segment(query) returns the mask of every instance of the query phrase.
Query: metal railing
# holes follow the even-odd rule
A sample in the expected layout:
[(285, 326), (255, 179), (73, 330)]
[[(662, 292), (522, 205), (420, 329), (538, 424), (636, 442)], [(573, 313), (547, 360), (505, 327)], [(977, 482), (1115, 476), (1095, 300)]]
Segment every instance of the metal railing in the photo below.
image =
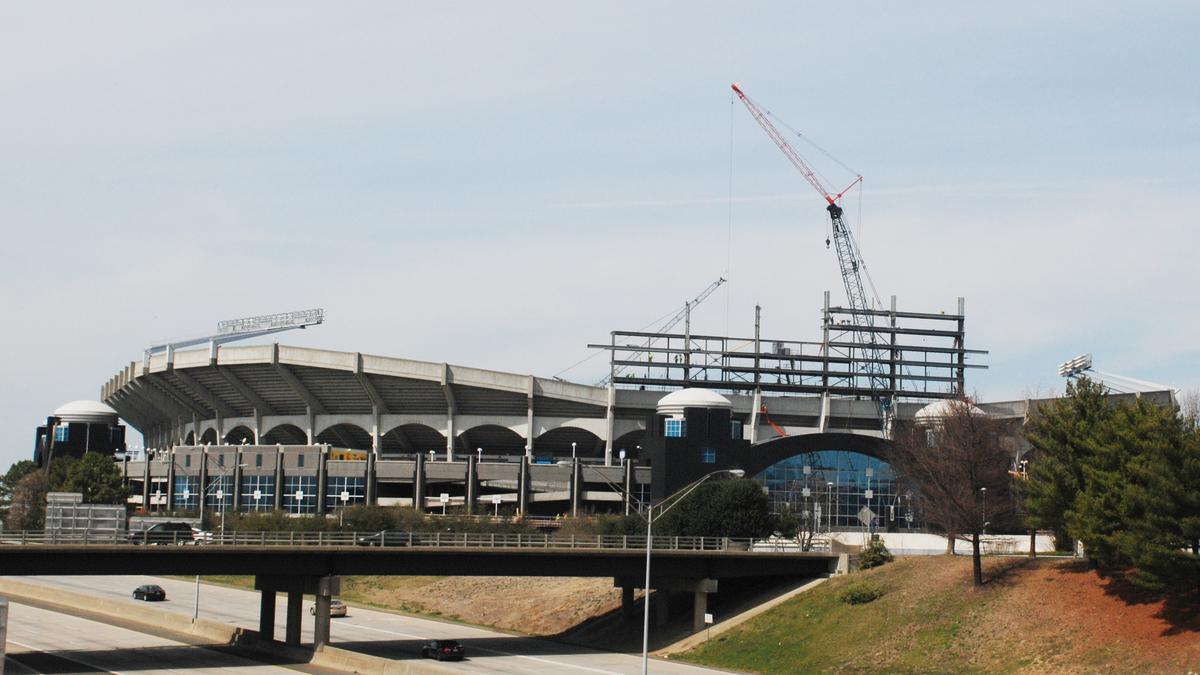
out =
[[(289, 531), (255, 532), (202, 532), (191, 535), (179, 532), (154, 534), (143, 532), (68, 533), (37, 531), (0, 532), (0, 556), (4, 545), (171, 545), (206, 546), (367, 547), (526, 549), (646, 550), (646, 537), (642, 535), (587, 535), (424, 532), (293, 532)], [(658, 551), (735, 551), (772, 553), (786, 550), (773, 546), (762, 547), (763, 541), (746, 538), (654, 536), (651, 547)]]

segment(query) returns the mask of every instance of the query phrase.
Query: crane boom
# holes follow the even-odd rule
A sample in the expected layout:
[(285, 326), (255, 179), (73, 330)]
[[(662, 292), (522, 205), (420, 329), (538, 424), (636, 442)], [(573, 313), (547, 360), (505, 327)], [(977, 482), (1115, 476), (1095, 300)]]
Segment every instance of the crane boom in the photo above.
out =
[(865, 322), (866, 330), (857, 330), (853, 333), (864, 358), (863, 363), (873, 390), (880, 393), (882, 405), (890, 408), (888, 379), (884, 375), (877, 335), (874, 329), (874, 317), (871, 313), (861, 275), (862, 261), (852, 237), (843, 220), (843, 209), (837, 202), (849, 190), (863, 180), (859, 174), (840, 192), (832, 194), (825, 188), (817, 175), (769, 119), (768, 114), (756, 104), (734, 83), (731, 88), (755, 120), (803, 177), (827, 202), (826, 209), (831, 217), (832, 231), (845, 292), (856, 322)]

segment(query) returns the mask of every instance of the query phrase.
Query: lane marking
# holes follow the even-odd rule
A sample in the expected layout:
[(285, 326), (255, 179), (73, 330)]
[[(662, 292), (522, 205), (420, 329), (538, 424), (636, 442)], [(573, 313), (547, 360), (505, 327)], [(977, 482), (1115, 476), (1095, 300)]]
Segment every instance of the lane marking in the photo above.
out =
[[(65, 656), (60, 653), (52, 651), (47, 651), (47, 649), (19, 642), (8, 638), (7, 642), (13, 644), (32, 650), (35, 653), (43, 653), (96, 670), (114, 675), (126, 675), (118, 671), (114, 671), (104, 667), (91, 663), (86, 662), (82, 659)], [(31, 670), (35, 669), (25, 666)]]

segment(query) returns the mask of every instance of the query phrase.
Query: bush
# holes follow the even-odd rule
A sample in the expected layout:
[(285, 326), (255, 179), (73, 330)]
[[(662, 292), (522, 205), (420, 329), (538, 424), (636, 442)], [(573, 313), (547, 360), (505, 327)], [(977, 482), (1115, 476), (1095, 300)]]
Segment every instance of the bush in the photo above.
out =
[(843, 602), (847, 604), (854, 605), (865, 604), (873, 601), (884, 595), (883, 591), (880, 587), (870, 584), (859, 583), (848, 586), (839, 593), (838, 598)]
[(867, 569), (880, 566), (886, 563), (893, 561), (894, 557), (881, 540), (874, 540), (860, 552), (859, 559), (859, 565), (860, 569)]

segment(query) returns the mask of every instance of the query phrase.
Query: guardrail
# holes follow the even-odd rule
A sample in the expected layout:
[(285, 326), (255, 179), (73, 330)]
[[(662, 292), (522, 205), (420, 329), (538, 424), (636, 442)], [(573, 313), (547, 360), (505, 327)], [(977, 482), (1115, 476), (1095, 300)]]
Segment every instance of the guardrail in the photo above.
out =
[[(137, 545), (347, 547), (365, 546), (390, 547), (439, 548), (573, 549), (646, 550), (646, 537), (639, 535), (591, 535), (515, 534), (386, 531), (380, 532), (201, 532), (190, 536), (184, 533), (70, 533), (35, 531), (0, 532), (0, 545)], [(686, 537), (656, 536), (651, 543), (653, 550), (686, 551), (734, 551), (779, 552), (780, 548), (762, 546), (763, 540), (721, 537)]]

